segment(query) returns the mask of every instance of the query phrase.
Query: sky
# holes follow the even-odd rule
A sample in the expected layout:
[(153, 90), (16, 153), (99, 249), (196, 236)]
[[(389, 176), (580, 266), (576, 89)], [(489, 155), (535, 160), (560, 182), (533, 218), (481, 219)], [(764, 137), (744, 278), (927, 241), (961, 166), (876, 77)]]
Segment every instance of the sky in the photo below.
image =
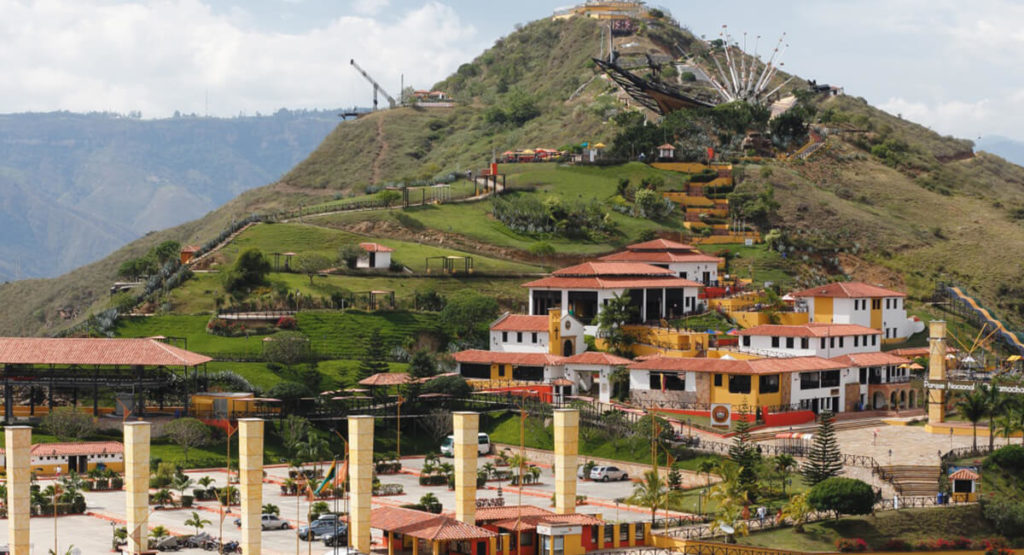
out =
[[(280, 108), (330, 108), (371, 105), (371, 87), (348, 63), (353, 58), (394, 95), (402, 82), (420, 88), (430, 87), (521, 24), (544, 17), (573, 2), (455, 0), (0, 0), (0, 113), (53, 110), (139, 112), (146, 118), (167, 117), (176, 112), (225, 116), (274, 112)], [(785, 32), (784, 70), (845, 88), (847, 94), (863, 97), (874, 105), (943, 133), (965, 138), (1000, 135), (1024, 141), (1024, 76), (1015, 63), (1024, 49), (1024, 3), (1005, 0), (798, 0), (770, 3), (748, 1), (706, 2), (655, 0), (648, 4), (667, 8), (679, 22), (700, 37), (715, 38), (725, 23), (736, 37), (762, 35), (762, 51)]]

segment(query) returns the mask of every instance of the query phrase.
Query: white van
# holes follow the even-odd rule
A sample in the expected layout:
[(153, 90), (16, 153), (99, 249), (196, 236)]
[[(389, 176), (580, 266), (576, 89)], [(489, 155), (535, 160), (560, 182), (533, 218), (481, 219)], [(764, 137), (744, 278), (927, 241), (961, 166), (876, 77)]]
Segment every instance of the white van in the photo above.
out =
[[(484, 433), (478, 433), (478, 455), (488, 455), (491, 451), (491, 444), (488, 434)], [(440, 447), (440, 452), (442, 456), (454, 457), (454, 435), (450, 435), (445, 438)]]

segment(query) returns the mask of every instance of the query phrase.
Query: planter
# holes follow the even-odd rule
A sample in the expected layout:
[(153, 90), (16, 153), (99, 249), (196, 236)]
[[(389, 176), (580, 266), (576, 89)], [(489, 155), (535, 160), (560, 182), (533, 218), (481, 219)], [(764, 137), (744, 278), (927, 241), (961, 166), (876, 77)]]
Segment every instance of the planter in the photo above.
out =
[(120, 490), (123, 486), (123, 477), (115, 477), (110, 479), (110, 485), (111, 489)]
[(182, 495), (180, 500), (182, 507), (187, 508), (191, 508), (193, 505), (194, 497), (187, 495)]

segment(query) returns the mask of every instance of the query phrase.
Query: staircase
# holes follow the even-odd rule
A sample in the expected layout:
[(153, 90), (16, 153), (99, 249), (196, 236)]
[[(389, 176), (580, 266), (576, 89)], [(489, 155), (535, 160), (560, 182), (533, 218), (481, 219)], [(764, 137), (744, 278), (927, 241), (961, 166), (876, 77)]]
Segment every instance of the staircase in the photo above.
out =
[[(754, 432), (750, 434), (752, 440), (757, 441), (764, 441), (774, 439), (776, 434), (780, 431), (804, 433), (812, 433), (816, 432), (818, 428), (817, 422), (802, 425), (792, 426), (784, 430), (777, 429), (770, 431), (760, 432)], [(833, 429), (836, 431), (870, 428), (879, 426), (879, 418), (869, 418), (866, 419), (837, 420), (833, 422)]]
[(938, 492), (938, 483), (941, 473), (940, 467), (936, 466), (894, 465), (880, 467), (893, 477), (893, 481), (899, 489), (901, 496), (909, 496), (914, 497), (921, 496), (934, 497)]

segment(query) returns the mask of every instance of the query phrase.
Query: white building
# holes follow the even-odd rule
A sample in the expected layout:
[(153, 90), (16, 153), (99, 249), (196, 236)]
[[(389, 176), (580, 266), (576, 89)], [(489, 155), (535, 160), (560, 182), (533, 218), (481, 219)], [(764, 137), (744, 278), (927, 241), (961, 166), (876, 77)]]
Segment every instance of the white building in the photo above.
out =
[(718, 281), (718, 266), (725, 263), (723, 259), (705, 254), (692, 246), (663, 239), (657, 239), (627, 246), (625, 251), (604, 256), (600, 260), (604, 262), (636, 262), (649, 264), (671, 270), (678, 277), (695, 281), (705, 286), (715, 286)]
[(578, 395), (596, 395), (599, 401), (603, 403), (611, 403), (611, 373), (618, 368), (628, 366), (632, 361), (604, 352), (589, 351), (581, 353), (563, 360), (565, 371), (565, 378), (572, 382), (573, 394)]
[(389, 269), (391, 262), (391, 255), (393, 249), (377, 243), (369, 242), (363, 242), (358, 245), (365, 252), (357, 258), (356, 268), (381, 269)]
[[(551, 315), (529, 315), (505, 313), (490, 326), (490, 350), (499, 352), (548, 353), (552, 352), (550, 341), (550, 327), (553, 323)], [(566, 314), (556, 318), (558, 328), (558, 338), (559, 344), (554, 352), (559, 353), (563, 356), (570, 356), (581, 353), (586, 350), (586, 343), (584, 339), (584, 326), (573, 316)]]
[(903, 340), (914, 334), (924, 330), (924, 323), (916, 319), (908, 319), (905, 307), (905, 294), (880, 287), (858, 282), (838, 282), (793, 293), (790, 295), (806, 304), (810, 322), (842, 324), (855, 324), (879, 330), (882, 334), (882, 340), (888, 342)]
[(815, 356), (829, 358), (847, 354), (876, 352), (881, 350), (880, 331), (871, 328), (854, 324), (809, 323), (802, 325), (762, 325), (740, 331), (739, 350), (742, 352), (771, 357)]
[(702, 285), (693, 281), (677, 277), (671, 270), (642, 263), (608, 262), (590, 262), (557, 270), (550, 276), (524, 284), (530, 290), (529, 305), (529, 315), (546, 315), (551, 308), (559, 307), (584, 324), (586, 334), (595, 336), (597, 329), (594, 319), (604, 305), (617, 296), (628, 295), (634, 310), (635, 323), (677, 318), (691, 313), (703, 311), (704, 307), (698, 296)]

